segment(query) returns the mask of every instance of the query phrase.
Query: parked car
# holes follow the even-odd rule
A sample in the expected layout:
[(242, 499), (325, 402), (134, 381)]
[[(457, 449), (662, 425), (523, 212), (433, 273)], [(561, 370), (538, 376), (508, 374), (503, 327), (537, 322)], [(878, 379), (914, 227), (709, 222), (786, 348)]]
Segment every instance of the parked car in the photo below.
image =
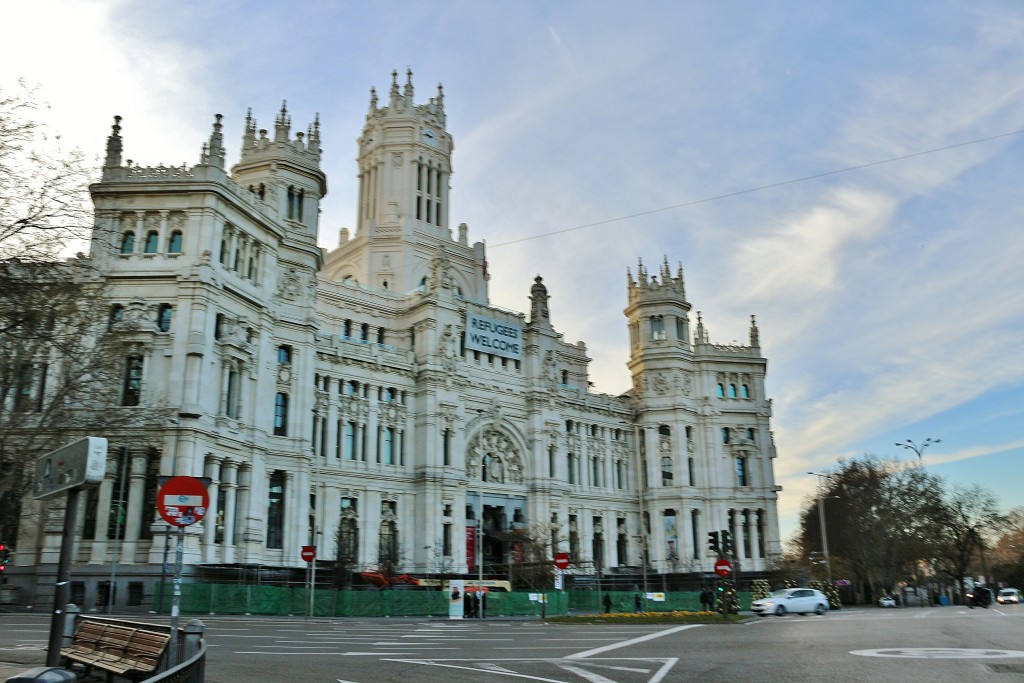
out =
[(760, 616), (771, 614), (782, 617), (788, 613), (806, 614), (812, 612), (818, 615), (824, 615), (829, 609), (829, 603), (827, 597), (820, 591), (808, 588), (789, 588), (775, 591), (768, 597), (753, 602), (751, 608), (754, 613)]
[(1015, 588), (1004, 588), (999, 591), (996, 600), (998, 604), (1020, 604), (1022, 601), (1022, 595), (1020, 590)]
[(879, 599), (878, 603), (880, 607), (887, 608), (894, 608), (898, 606), (894, 598), (890, 596), (884, 596)]

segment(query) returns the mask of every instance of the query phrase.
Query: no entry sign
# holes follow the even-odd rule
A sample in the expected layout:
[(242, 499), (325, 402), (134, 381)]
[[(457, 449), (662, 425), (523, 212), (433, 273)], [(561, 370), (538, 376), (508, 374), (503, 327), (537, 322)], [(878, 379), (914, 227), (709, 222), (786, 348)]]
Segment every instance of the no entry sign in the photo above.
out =
[(560, 552), (555, 555), (554, 560), (554, 564), (556, 568), (563, 570), (568, 568), (570, 564), (570, 558), (569, 554), (564, 552)]
[(732, 565), (727, 559), (720, 559), (715, 562), (714, 570), (719, 576), (726, 577), (730, 576), (732, 572)]
[(301, 558), (308, 563), (314, 561), (316, 556), (316, 547), (314, 546), (306, 545), (301, 547)]
[(168, 524), (178, 527), (185, 527), (196, 523), (204, 517), (209, 505), (209, 497), (206, 486), (200, 478), (185, 476), (175, 476), (167, 480), (160, 488), (157, 495), (157, 505), (160, 515)]

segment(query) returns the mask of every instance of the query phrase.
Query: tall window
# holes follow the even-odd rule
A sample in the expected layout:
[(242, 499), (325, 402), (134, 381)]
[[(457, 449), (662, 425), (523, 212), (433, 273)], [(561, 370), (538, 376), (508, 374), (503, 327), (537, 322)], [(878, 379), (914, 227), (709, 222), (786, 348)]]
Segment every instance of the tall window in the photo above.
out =
[(228, 366), (225, 408), (225, 413), (228, 417), (237, 419), (239, 415), (240, 376), (236, 364), (232, 362)]
[(741, 398), (750, 398), (749, 386), (746, 384), (742, 384), (740, 388), (740, 394)]
[(111, 308), (108, 320), (108, 330), (112, 330), (120, 323), (124, 321), (124, 307), (120, 304), (114, 304)]
[(123, 386), (122, 401), (122, 406), (139, 406), (141, 395), (141, 387), (143, 368), (143, 357), (137, 355), (127, 356)]
[(581, 557), (580, 552), (578, 524), (576, 515), (569, 515), (569, 547), (570, 557)]
[(724, 397), (725, 395), (725, 391), (724, 386), (721, 382), (716, 385), (716, 395), (719, 397)]
[(345, 422), (343, 440), (343, 458), (346, 460), (356, 460), (356, 447), (355, 449), (356, 430), (356, 426), (354, 422)]
[(287, 436), (288, 404), (288, 394), (283, 392), (277, 392), (275, 399), (274, 419), (273, 428), (273, 434), (279, 436)]
[(567, 482), (570, 484), (576, 484), (576, 467), (574, 454), (568, 454), (566, 459), (567, 463)]
[(144, 252), (148, 254), (153, 254), (158, 252), (159, 236), (157, 231), (149, 231), (146, 235)]
[(747, 458), (744, 456), (738, 456), (735, 461), (736, 467), (736, 471), (737, 485), (742, 487), (749, 486), (749, 478), (747, 466)]
[(357, 563), (358, 553), (358, 525), (357, 498), (341, 498), (341, 517), (339, 527), (338, 562), (340, 566), (350, 568)]
[(20, 412), (30, 410), (32, 404), (33, 368), (32, 363), (22, 363), (17, 374), (17, 381), (15, 401), (15, 410)]
[(171, 326), (173, 311), (171, 304), (165, 304), (160, 305), (158, 309), (157, 320), (157, 326), (160, 332), (168, 332)]
[(695, 486), (695, 462), (693, 456), (688, 459), (688, 486)]
[(391, 565), (398, 564), (398, 535), (396, 513), (398, 504), (394, 501), (385, 501), (382, 505), (382, 520), (380, 528), (378, 556), (380, 564)]
[(729, 428), (723, 427), (722, 429), (721, 427), (722, 441), (723, 444), (728, 444), (730, 441)]
[(661, 470), (662, 486), (672, 486), (674, 478), (673, 473), (673, 464), (671, 456), (663, 456), (661, 459)]
[(452, 431), (446, 428), (443, 433), (443, 466), (451, 465), (451, 445)]
[(171, 233), (168, 244), (168, 253), (175, 254), (182, 252), (183, 240), (183, 236), (182, 232), (176, 230)]
[(278, 347), (278, 364), (288, 364), (292, 362), (292, 348), (288, 345), (282, 345)]
[(269, 549), (281, 549), (283, 545), (283, 537), (285, 502), (285, 489), (286, 479), (284, 471), (276, 470), (271, 474), (270, 480), (267, 516), (267, 536), (266, 544)]
[(130, 254), (134, 252), (135, 248), (135, 233), (132, 231), (125, 231), (122, 236), (120, 250), (120, 254)]
[(600, 461), (597, 456), (591, 456), (591, 482), (592, 486), (599, 487), (601, 486), (600, 469)]
[(380, 446), (381, 456), (381, 461), (385, 464), (391, 465), (395, 464), (394, 459), (394, 449), (395, 429), (391, 427), (382, 429)]

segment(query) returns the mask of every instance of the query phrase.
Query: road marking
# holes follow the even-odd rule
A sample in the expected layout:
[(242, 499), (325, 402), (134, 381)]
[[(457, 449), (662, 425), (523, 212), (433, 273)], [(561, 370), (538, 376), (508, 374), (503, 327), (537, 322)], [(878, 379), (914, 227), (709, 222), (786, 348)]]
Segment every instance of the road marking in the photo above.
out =
[(676, 627), (624, 641), (569, 655), (567, 659), (580, 659), (603, 653), (608, 651), (625, 647), (635, 644), (667, 636), (679, 632), (693, 628), (697, 628), (701, 624), (690, 624)]
[[(579, 683), (580, 679), (592, 683), (617, 683), (617, 680), (598, 673), (597, 669), (605, 671), (610, 676), (617, 672), (632, 674), (646, 674), (655, 672), (645, 683), (660, 683), (677, 662), (679, 658), (625, 658), (603, 659), (517, 659), (405, 659), (383, 660), (402, 663), (489, 673), (500, 676), (552, 683)], [(572, 676), (571, 680), (549, 678), (537, 675), (522, 673), (508, 667), (519, 665), (540, 663), (553, 666)], [(610, 662), (630, 663), (636, 666), (617, 665)], [(495, 663), (500, 661), (504, 666)], [(643, 669), (638, 665), (646, 665)]]
[(869, 657), (894, 658), (947, 659), (987, 659), (1020, 658), (1024, 657), (1024, 651), (992, 649), (946, 648), (881, 648), (850, 651), (853, 655)]

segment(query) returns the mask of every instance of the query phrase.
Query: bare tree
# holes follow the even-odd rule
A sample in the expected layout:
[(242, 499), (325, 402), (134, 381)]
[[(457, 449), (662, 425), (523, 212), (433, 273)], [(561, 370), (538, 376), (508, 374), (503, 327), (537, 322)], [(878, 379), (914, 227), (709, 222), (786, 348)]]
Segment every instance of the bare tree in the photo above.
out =
[(960, 585), (964, 577), (968, 576), (974, 563), (979, 562), (982, 572), (986, 573), (984, 552), (990, 538), (1006, 518), (999, 512), (997, 500), (993, 494), (978, 485), (966, 488), (956, 487), (950, 491), (946, 499), (944, 508), (935, 526), (938, 536), (936, 555), (937, 568), (949, 576), (956, 585)]

